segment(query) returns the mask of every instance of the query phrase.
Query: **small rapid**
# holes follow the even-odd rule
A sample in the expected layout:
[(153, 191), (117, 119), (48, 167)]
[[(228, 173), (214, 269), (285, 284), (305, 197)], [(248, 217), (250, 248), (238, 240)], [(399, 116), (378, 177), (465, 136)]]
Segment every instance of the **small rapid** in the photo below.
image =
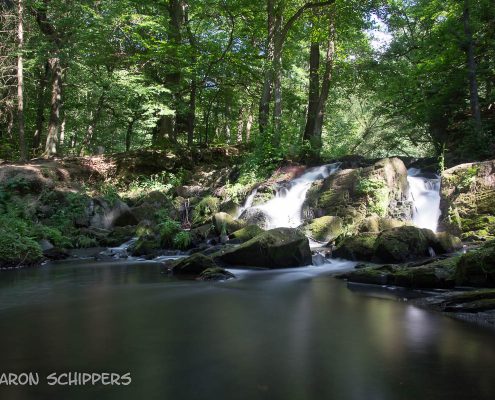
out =
[(408, 169), (409, 198), (413, 205), (413, 213), (412, 220), (415, 226), (432, 230), (433, 232), (437, 231), (439, 219), (441, 214), (440, 205), (440, 193), (441, 181), (440, 176), (436, 175), (429, 176), (422, 173), (420, 169), (412, 168)]

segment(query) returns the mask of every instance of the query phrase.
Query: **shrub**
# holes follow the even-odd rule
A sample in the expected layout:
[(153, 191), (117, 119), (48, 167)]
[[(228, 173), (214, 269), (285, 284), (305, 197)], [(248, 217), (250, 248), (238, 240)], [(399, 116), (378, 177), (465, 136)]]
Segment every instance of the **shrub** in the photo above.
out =
[(173, 247), (181, 250), (185, 250), (188, 249), (191, 245), (192, 241), (191, 234), (187, 231), (181, 231), (176, 234), (173, 239)]
[(4, 268), (17, 267), (22, 265), (27, 266), (35, 264), (41, 261), (43, 257), (41, 248), (37, 242), (31, 238), (20, 234), (10, 227), (2, 225), (2, 235), (0, 235), (0, 268)]
[(179, 222), (170, 219), (166, 219), (158, 225), (158, 229), (160, 236), (161, 244), (164, 246), (174, 246), (174, 239), (176, 235), (180, 232), (181, 228)]

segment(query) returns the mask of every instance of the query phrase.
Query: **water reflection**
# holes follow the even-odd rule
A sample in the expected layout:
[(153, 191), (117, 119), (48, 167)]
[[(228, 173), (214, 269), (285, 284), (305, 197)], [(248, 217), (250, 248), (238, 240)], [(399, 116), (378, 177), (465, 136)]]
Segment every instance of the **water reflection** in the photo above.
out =
[(53, 398), (86, 399), (92, 394), (101, 399), (169, 398), (174, 399), (416, 399), (494, 399), (493, 368), (495, 360), (495, 341), (492, 333), (414, 307), (402, 301), (401, 293), (369, 296), (360, 291), (348, 291), (345, 284), (327, 276), (329, 267), (283, 271), (240, 271), (238, 280), (214, 284), (169, 280), (155, 263), (111, 263), (113, 264), (61, 265), (0, 275), (0, 371), (36, 371), (47, 374), (53, 371), (99, 371), (132, 372), (133, 384), (125, 388), (56, 388), (45, 386), (33, 388), (0, 388), (0, 398), (33, 399)]

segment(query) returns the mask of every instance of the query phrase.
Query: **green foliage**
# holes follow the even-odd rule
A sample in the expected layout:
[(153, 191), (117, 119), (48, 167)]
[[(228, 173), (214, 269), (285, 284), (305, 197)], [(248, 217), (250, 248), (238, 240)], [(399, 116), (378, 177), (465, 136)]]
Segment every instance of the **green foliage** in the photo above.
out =
[(382, 217), (386, 216), (388, 210), (389, 200), (389, 192), (388, 188), (386, 184), (383, 180), (375, 178), (361, 178), (356, 185), (356, 189), (357, 193), (362, 195), (366, 195), (368, 199), (368, 209), (370, 213), (375, 214)]
[(467, 190), (471, 188), (471, 187), (475, 182), (479, 171), (479, 167), (475, 166), (472, 166), (463, 171), (462, 175), (459, 176), (459, 181), (457, 185), (457, 187), (461, 190)]
[(38, 240), (45, 239), (51, 242), (54, 246), (64, 248), (72, 247), (72, 243), (70, 239), (63, 235), (61, 231), (57, 228), (40, 224), (37, 224), (32, 226), (30, 230), (32, 235)]
[(176, 248), (180, 250), (186, 250), (191, 246), (192, 240), (191, 234), (187, 231), (181, 231), (176, 234), (173, 239), (173, 244), (174, 248)]
[(181, 231), (181, 227), (179, 222), (170, 219), (166, 219), (158, 224), (158, 230), (160, 235), (161, 243), (165, 247), (169, 246), (169, 247), (174, 245), (174, 239), (179, 232)]

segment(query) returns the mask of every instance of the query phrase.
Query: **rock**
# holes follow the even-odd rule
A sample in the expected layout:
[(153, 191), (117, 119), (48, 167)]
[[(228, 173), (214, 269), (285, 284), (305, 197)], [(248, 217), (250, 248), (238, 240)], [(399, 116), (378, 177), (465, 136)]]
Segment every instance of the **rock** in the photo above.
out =
[(314, 240), (322, 242), (330, 242), (334, 240), (343, 233), (343, 221), (340, 217), (328, 216), (324, 216), (313, 220), (307, 225), (303, 228), (307, 236), (311, 237)]
[(117, 226), (137, 225), (138, 221), (127, 204), (120, 200), (115, 200), (113, 204), (112, 204), (101, 198), (96, 198), (91, 201), (90, 208), (90, 227), (108, 229)]
[(288, 228), (277, 228), (262, 233), (254, 238), (233, 249), (225, 251), (221, 251), (213, 255), (214, 259), (225, 264), (243, 266), (248, 266), (270, 268), (280, 268), (304, 266), (311, 264), (311, 253), (308, 240), (299, 230)]
[(231, 199), (220, 204), (219, 209), (222, 212), (224, 212), (235, 218), (237, 216), (238, 208), (239, 210), (239, 205)]
[(427, 229), (422, 229), (412, 226), (404, 225), (396, 228), (385, 230), (380, 233), (363, 233), (353, 236), (347, 237), (339, 242), (334, 254), (337, 257), (359, 261), (371, 261), (379, 263), (400, 263), (423, 258), (430, 257), (434, 254), (442, 254), (451, 252), (459, 246), (458, 239), (446, 234), (440, 234), (438, 238), (433, 232)]
[(431, 256), (430, 248), (437, 247), (437, 241), (435, 235), (432, 231), (411, 226), (405, 226), (384, 231), (380, 234), (375, 244), (374, 255), (373, 259), (378, 262), (402, 262), (419, 258), (427, 257)]
[(371, 261), (374, 257), (375, 244), (379, 235), (375, 233), (364, 233), (357, 235), (344, 238), (337, 246), (333, 254), (335, 257), (358, 261)]
[(455, 283), (455, 270), (459, 257), (453, 257), (447, 259), (428, 262), (417, 266), (414, 264), (392, 265), (376, 266), (366, 266), (343, 274), (338, 277), (345, 278), (350, 282), (383, 285), (391, 285), (415, 289), (450, 288), (454, 287)]
[(40, 239), (38, 243), (40, 246), (42, 251), (44, 252), (54, 248), (55, 247), (51, 242), (46, 239)]
[(437, 239), (438, 241), (437, 250), (440, 249), (439, 253), (450, 253), (458, 250), (462, 248), (462, 241), (457, 237), (447, 232), (441, 232), (436, 234)]
[(205, 224), (200, 226), (199, 226), (190, 230), (192, 241), (193, 244), (197, 245), (203, 242), (205, 242), (210, 238), (214, 236), (215, 236), (215, 227), (211, 224)]
[(215, 267), (213, 268), (209, 268), (205, 270), (200, 274), (199, 279), (199, 280), (208, 281), (219, 281), (236, 278), (235, 277), (235, 275), (224, 269), (219, 267)]
[(384, 218), (376, 216), (371, 216), (366, 218), (358, 225), (357, 232), (360, 233), (370, 232), (371, 233), (377, 233), (381, 232), (385, 230), (391, 229), (403, 226), (408, 224), (407, 222), (391, 218)]
[(230, 215), (224, 212), (218, 212), (213, 217), (213, 221), (216, 230), (218, 234), (224, 234), (228, 235), (240, 229), (245, 226), (245, 222), (236, 220)]
[(137, 240), (129, 249), (130, 254), (133, 256), (140, 256), (151, 255), (156, 254), (161, 247), (159, 238), (155, 237), (145, 236), (140, 236)]
[(249, 225), (245, 227), (238, 230), (234, 232), (230, 235), (230, 239), (237, 239), (241, 241), (241, 242), (245, 242), (257, 236), (263, 232), (265, 231), (258, 226), (256, 225)]
[(200, 197), (204, 195), (208, 192), (208, 189), (200, 185), (191, 185), (187, 186), (180, 186), (175, 189), (177, 196), (179, 196), (185, 198), (196, 197)]
[[(343, 219), (345, 226), (357, 227), (362, 220), (369, 216), (388, 217), (393, 217), (399, 214), (394, 208), (408, 200), (408, 191), (407, 170), (401, 160), (397, 158), (387, 158), (376, 162), (373, 166), (351, 169), (343, 169), (325, 179), (314, 183), (308, 192), (303, 211), (305, 215), (312, 215), (316, 217), (327, 216), (337, 216)], [(410, 219), (411, 214), (403, 216), (405, 220)]]
[(442, 213), (440, 226), (450, 233), (460, 237), (464, 240), (488, 240), (495, 239), (495, 160), (490, 161), (462, 164), (446, 170), (442, 173), (441, 206)]
[(256, 225), (262, 229), (267, 229), (270, 223), (270, 219), (268, 215), (263, 211), (257, 208), (248, 208), (240, 215), (239, 219), (243, 221), (248, 225)]
[(70, 257), (70, 253), (65, 249), (54, 247), (43, 251), (43, 256), (50, 260), (62, 260), (66, 259)]
[(456, 280), (459, 285), (482, 287), (495, 287), (495, 241), (491, 241), (479, 248), (465, 254), (461, 257), (457, 266), (456, 276)]
[(218, 266), (213, 259), (200, 253), (197, 253), (192, 256), (174, 261), (171, 266), (171, 271), (173, 275), (199, 275), (208, 269), (212, 270), (213, 269), (218, 268)]

